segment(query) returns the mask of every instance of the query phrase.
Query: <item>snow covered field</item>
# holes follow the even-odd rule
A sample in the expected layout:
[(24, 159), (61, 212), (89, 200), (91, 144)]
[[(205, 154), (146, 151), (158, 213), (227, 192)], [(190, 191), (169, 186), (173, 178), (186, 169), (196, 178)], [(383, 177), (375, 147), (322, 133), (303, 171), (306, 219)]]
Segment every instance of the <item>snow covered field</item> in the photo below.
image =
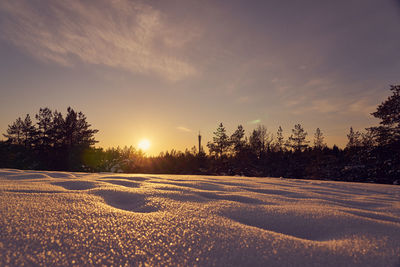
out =
[(237, 265), (244, 266), (400, 266), (400, 186), (266, 178), (169, 175), (92, 174), (78, 173), (11, 170), (0, 169), (0, 266), (25, 264), (56, 265), (156, 265), (221, 266)]

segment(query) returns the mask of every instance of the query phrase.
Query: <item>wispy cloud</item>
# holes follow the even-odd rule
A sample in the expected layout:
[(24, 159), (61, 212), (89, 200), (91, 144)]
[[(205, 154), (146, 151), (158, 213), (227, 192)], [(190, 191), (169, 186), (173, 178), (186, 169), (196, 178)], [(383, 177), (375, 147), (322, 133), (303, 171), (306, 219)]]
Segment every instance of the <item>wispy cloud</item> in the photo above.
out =
[(296, 104), (288, 103), (287, 106), (291, 108), (293, 114), (317, 113), (322, 114), (328, 114), (326, 113), (336, 114), (351, 115), (349, 114), (358, 115), (363, 114), (369, 118), (370, 114), (376, 110), (376, 104), (372, 103), (372, 101), (366, 97), (357, 100), (331, 99), (325, 99), (305, 100), (294, 103)]
[(177, 129), (178, 130), (184, 132), (192, 132), (192, 130), (182, 126), (178, 126)]
[(348, 106), (348, 112), (359, 113), (364, 114), (369, 116), (372, 112), (376, 111), (377, 105), (371, 103), (371, 102), (368, 98), (364, 97), (352, 103)]
[(247, 122), (250, 124), (257, 124), (261, 123), (261, 119), (256, 119), (251, 121)]
[(73, 0), (69, 1), (50, 1), (37, 7), (34, 1), (22, 0), (0, 1), (0, 32), (1, 37), (26, 51), (33, 56), (41, 60), (58, 63), (67, 66), (75, 65), (77, 59), (86, 63), (103, 65), (127, 70), (134, 73), (155, 74), (171, 81), (177, 81), (196, 74), (198, 70), (192, 65), (179, 56), (179, 50), (197, 36), (185, 33), (191, 30), (170, 25), (161, 12), (148, 5), (126, 0), (120, 0), (108, 1), (104, 0), (88, 1)]
[[(341, 84), (337, 83), (330, 77), (325, 77), (323, 78), (313, 78), (307, 80), (297, 88), (301, 94), (297, 93), (291, 95), (285, 100), (284, 105), (289, 109), (291, 113), (296, 115), (303, 114), (317, 113), (320, 114), (342, 114), (354, 111), (349, 109), (349, 103), (352, 99), (344, 93), (334, 89), (341, 87)], [(294, 92), (294, 89), (290, 90)]]
[(333, 101), (325, 99), (320, 99), (316, 100), (313, 100), (311, 105), (310, 108), (311, 111), (315, 111), (321, 113), (327, 113), (336, 112), (340, 111), (343, 105), (340, 103)]

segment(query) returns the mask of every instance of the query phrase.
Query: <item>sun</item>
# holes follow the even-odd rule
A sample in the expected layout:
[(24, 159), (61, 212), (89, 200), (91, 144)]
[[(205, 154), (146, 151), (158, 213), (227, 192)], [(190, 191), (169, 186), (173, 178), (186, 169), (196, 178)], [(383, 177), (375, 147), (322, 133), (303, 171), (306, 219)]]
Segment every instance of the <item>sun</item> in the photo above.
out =
[(138, 144), (138, 148), (143, 151), (145, 151), (149, 149), (151, 145), (150, 141), (147, 139), (144, 139), (140, 140)]

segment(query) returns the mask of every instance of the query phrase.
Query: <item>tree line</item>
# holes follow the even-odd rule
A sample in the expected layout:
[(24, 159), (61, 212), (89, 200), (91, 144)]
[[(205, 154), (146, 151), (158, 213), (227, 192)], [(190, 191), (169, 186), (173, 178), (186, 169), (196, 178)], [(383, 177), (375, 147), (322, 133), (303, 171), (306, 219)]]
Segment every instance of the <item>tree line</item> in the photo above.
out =
[(76, 112), (69, 106), (65, 118), (61, 112), (53, 111), (48, 108), (41, 108), (35, 116), (37, 122), (33, 123), (31, 117), (28, 113), (23, 120), (20, 116), (15, 122), (8, 126), (5, 136), (7, 141), (0, 143), (0, 166), (25, 169), (31, 169), (64, 170), (77, 171), (82, 170), (81, 156), (86, 150), (91, 149), (93, 145), (97, 142), (94, 137), (98, 130), (89, 128), (92, 126), (87, 122), (85, 115), (81, 112)]
[(284, 137), (283, 130), (280, 126), (274, 134), (261, 124), (247, 135), (242, 125), (238, 126), (233, 133), (229, 134), (223, 124), (219, 124), (213, 135), (213, 140), (207, 143), (209, 154), (205, 153), (204, 149), (194, 147), (183, 152), (174, 150), (164, 152), (155, 157), (147, 157), (143, 152), (132, 147), (103, 149), (93, 147), (96, 142), (94, 136), (99, 130), (92, 129), (82, 112), (76, 112), (69, 107), (65, 117), (59, 112), (43, 107), (35, 117), (37, 122), (33, 123), (29, 114), (23, 119), (19, 118), (7, 128), (6, 141), (0, 142), (0, 167), (31, 169), (98, 172), (103, 171), (137, 173), (202, 174), (260, 176), (317, 179), (329, 179), (346, 181), (392, 183), (400, 183), (400, 85), (395, 85), (390, 88), (392, 95), (380, 105), (372, 115), (380, 120), (379, 126), (370, 127), (361, 132), (355, 131), (351, 126), (347, 135), (348, 141), (346, 147), (342, 149), (336, 146), (328, 147), (325, 142), (323, 133), (318, 127), (314, 133), (311, 143), (308, 139), (308, 134), (300, 124), (295, 124), (288, 139)]

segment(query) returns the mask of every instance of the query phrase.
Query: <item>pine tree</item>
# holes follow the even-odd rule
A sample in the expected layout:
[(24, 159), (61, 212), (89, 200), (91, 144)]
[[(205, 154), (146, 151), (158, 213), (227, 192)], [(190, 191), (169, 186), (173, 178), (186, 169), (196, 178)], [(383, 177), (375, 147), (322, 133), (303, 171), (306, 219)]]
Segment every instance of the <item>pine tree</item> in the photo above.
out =
[(388, 99), (381, 103), (378, 107), (376, 112), (371, 114), (375, 117), (381, 119), (380, 126), (368, 128), (376, 137), (379, 144), (384, 145), (392, 143), (400, 142), (400, 85), (391, 85), (390, 91), (393, 91), (393, 95), (389, 96)]
[(242, 152), (246, 144), (246, 141), (244, 140), (245, 134), (245, 130), (244, 130), (242, 125), (239, 125), (236, 131), (231, 135), (230, 140), (230, 141), (232, 145), (232, 149), (235, 154)]
[(94, 144), (97, 142), (94, 138), (94, 134), (98, 132), (98, 130), (90, 129), (91, 125), (86, 120), (85, 115), (81, 112), (76, 112), (70, 107), (68, 107), (65, 119), (60, 112), (55, 111), (53, 114), (53, 123), (50, 137), (54, 145), (54, 152), (58, 154), (58, 159), (56, 163), (58, 167), (71, 170), (79, 170), (82, 166), (82, 156), (85, 150), (89, 149)]
[(38, 145), (43, 147), (46, 148), (50, 145), (50, 138), (51, 132), (53, 125), (53, 115), (52, 111), (48, 108), (44, 108), (40, 108), (39, 113), (35, 115), (35, 117), (38, 122), (37, 121), (38, 129)]
[(350, 148), (359, 147), (361, 146), (361, 142), (360, 138), (361, 136), (360, 132), (356, 131), (355, 132), (351, 126), (350, 129), (348, 136), (347, 134), (348, 142), (345, 148)]
[(273, 135), (272, 134), (268, 132), (266, 127), (262, 125), (259, 125), (256, 130), (255, 128), (249, 138), (249, 144), (250, 148), (259, 158), (268, 151), (272, 150), (271, 149), (273, 139)]
[(380, 126), (372, 127), (367, 129), (374, 139), (375, 146), (371, 154), (374, 159), (375, 164), (374, 168), (375, 180), (378, 176), (381, 182), (392, 183), (400, 183), (400, 169), (400, 85), (392, 85), (390, 89), (393, 94), (386, 100), (379, 105), (376, 112), (371, 114), (375, 117), (381, 119)]
[(263, 152), (264, 152), (264, 141), (262, 138), (262, 129), (254, 129), (252, 133), (249, 138), (249, 146), (251, 151), (259, 158), (261, 157)]
[(27, 114), (23, 122), (22, 123), (21, 131), (22, 133), (22, 138), (25, 148), (31, 147), (33, 145), (36, 133), (37, 132), (36, 129), (33, 124), (29, 114)]
[(307, 148), (308, 146), (309, 141), (306, 140), (307, 134), (302, 127), (301, 124), (296, 124), (294, 129), (292, 129), (292, 134), (289, 138), (289, 146), (295, 151), (301, 151)]
[(78, 143), (81, 145), (87, 146), (91, 146), (98, 142), (99, 141), (95, 141), (94, 134), (98, 133), (98, 129), (92, 129), (89, 127), (93, 126), (87, 122), (87, 119), (85, 115), (81, 112), (79, 112), (78, 115), (78, 120), (77, 124), (78, 128), (78, 137), (80, 141)]
[(53, 113), (53, 118), (51, 127), (49, 131), (49, 135), (50, 143), (53, 148), (57, 148), (64, 147), (65, 145), (65, 122), (62, 113), (55, 110)]
[(98, 130), (90, 129), (91, 125), (86, 121), (86, 116), (81, 112), (77, 113), (70, 107), (68, 107), (67, 112), (65, 119), (62, 119), (62, 117), (56, 116), (54, 117), (58, 117), (58, 123), (62, 124), (63, 144), (69, 147), (79, 146), (88, 147), (98, 142), (94, 138), (94, 134), (98, 132)]
[(324, 143), (324, 137), (322, 132), (318, 127), (314, 135), (314, 148), (319, 149), (324, 149), (322, 148), (326, 147), (326, 143)]
[(91, 125), (87, 122), (86, 117), (82, 112), (76, 112), (69, 106), (65, 120), (61, 112), (57, 111), (53, 112), (48, 108), (41, 108), (35, 117), (37, 120), (37, 128), (33, 123), (29, 114), (27, 114), (24, 120), (18, 118), (13, 124), (8, 126), (7, 133), (3, 135), (8, 138), (7, 146), (14, 158), (18, 156), (18, 160), (14, 160), (16, 168), (41, 168), (55, 170), (85, 170), (82, 165), (83, 155), (87, 150), (94, 149), (91, 146), (97, 142), (93, 136), (99, 131), (91, 128)]
[(362, 147), (367, 148), (370, 150), (374, 148), (377, 145), (371, 132), (369, 131), (365, 132), (367, 133), (361, 133), (361, 135), (360, 142)]
[(67, 112), (67, 114), (65, 118), (64, 131), (65, 137), (64, 135), (65, 140), (64, 141), (67, 147), (71, 147), (77, 142), (78, 136), (78, 128), (77, 124), (78, 124), (77, 114), (72, 108), (68, 107)]
[(217, 129), (214, 133), (213, 141), (211, 144), (210, 141), (207, 145), (209, 149), (211, 154), (214, 154), (220, 157), (226, 153), (230, 146), (230, 141), (228, 135), (226, 134), (226, 130), (222, 123), (220, 123)]
[(12, 125), (8, 125), (7, 134), (3, 134), (3, 136), (7, 138), (10, 143), (13, 144), (21, 145), (23, 140), (22, 138), (23, 134), (22, 130), (23, 126), (23, 122), (21, 118), (19, 117)]
[(283, 130), (281, 126), (279, 126), (277, 133), (276, 141), (275, 146), (277, 151), (283, 151), (284, 147), (285, 141), (284, 142)]

